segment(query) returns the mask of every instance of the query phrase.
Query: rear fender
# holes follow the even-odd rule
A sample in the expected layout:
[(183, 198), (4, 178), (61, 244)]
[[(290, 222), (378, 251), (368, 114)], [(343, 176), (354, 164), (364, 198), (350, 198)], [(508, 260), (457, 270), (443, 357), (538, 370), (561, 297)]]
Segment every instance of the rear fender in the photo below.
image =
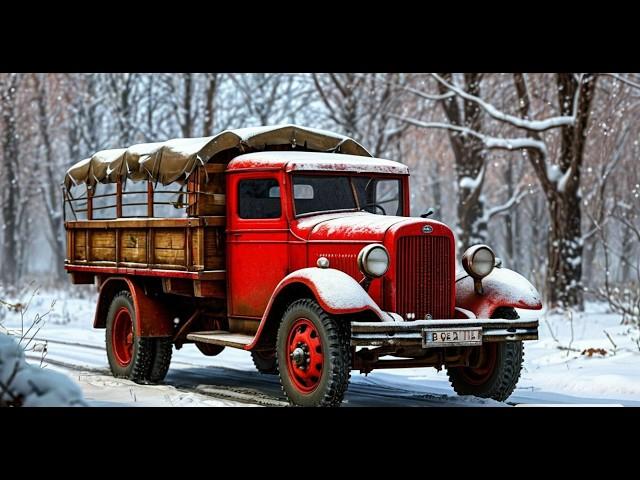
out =
[(284, 312), (285, 304), (297, 298), (312, 295), (323, 310), (332, 315), (342, 315), (369, 312), (368, 319), (376, 319), (380, 321), (391, 321), (395, 320), (387, 313), (382, 311), (360, 284), (350, 276), (339, 270), (328, 268), (324, 269), (312, 267), (298, 270), (285, 277), (278, 285), (273, 293), (262, 318), (253, 342), (244, 348), (249, 351), (263, 342), (263, 334), (267, 334), (269, 342), (273, 342), (274, 332), (274, 327), (280, 320), (279, 315)]
[(106, 328), (106, 321), (109, 308), (113, 297), (122, 290), (129, 290), (134, 304), (137, 331), (141, 337), (164, 337), (173, 336), (174, 330), (173, 320), (174, 316), (167, 305), (161, 299), (149, 297), (139, 283), (127, 277), (110, 277), (101, 283), (93, 328)]
[(466, 275), (456, 281), (456, 308), (473, 312), (477, 318), (490, 318), (498, 307), (509, 307), (525, 309), (538, 310), (542, 308), (541, 298), (539, 293), (531, 283), (517, 272), (504, 268), (495, 268), (489, 275), (482, 280), (483, 294), (479, 295), (475, 292), (473, 279)]

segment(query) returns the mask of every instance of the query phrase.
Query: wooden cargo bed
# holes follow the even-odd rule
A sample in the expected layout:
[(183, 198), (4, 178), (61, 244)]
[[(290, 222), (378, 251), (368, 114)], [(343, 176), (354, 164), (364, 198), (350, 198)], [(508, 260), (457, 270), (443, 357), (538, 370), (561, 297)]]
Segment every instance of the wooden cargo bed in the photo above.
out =
[(83, 220), (66, 222), (67, 240), (66, 266), (69, 271), (85, 272), (126, 273), (138, 275), (166, 276), (180, 278), (209, 279), (219, 280), (225, 270), (225, 216), (207, 216), (205, 217), (172, 219), (162, 218), (119, 219), (107, 220)]

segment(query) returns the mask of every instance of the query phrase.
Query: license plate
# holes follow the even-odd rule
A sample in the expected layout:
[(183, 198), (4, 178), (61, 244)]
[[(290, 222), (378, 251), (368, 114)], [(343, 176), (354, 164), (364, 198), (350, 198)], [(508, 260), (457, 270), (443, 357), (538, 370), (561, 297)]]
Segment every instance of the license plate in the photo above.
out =
[(470, 328), (444, 329), (430, 329), (426, 328), (422, 330), (422, 344), (423, 348), (441, 347), (450, 346), (477, 346), (482, 345), (482, 327), (472, 327)]

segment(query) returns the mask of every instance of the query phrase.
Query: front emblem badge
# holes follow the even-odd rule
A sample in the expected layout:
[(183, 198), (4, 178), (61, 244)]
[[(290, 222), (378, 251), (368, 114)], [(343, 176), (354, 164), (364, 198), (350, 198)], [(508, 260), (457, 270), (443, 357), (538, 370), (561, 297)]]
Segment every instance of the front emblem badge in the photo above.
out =
[(433, 228), (429, 225), (424, 225), (422, 229), (423, 233), (427, 234), (432, 232), (433, 230)]

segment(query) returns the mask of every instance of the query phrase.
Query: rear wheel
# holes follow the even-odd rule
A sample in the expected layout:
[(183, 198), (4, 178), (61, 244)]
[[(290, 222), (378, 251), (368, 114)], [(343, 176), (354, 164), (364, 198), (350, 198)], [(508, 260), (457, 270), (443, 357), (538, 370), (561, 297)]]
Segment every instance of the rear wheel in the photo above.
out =
[(278, 370), (275, 351), (252, 351), (251, 354), (253, 362), (256, 368), (260, 373), (265, 374), (277, 374)]
[(308, 299), (301, 299), (292, 303), (285, 312), (278, 331), (276, 356), (281, 383), (284, 392), (291, 404), (299, 406), (337, 406), (341, 403), (348, 385), (351, 363), (350, 336), (350, 325), (338, 321), (323, 311), (315, 301)]
[[(475, 348), (470, 360), (474, 367), (449, 367), (447, 370), (451, 384), (457, 394), (462, 395), (470, 395), (504, 401), (512, 394), (520, 377), (524, 354), (523, 341), (503, 342), (487, 343)], [(498, 308), (492, 318), (516, 319), (520, 317), (513, 308)]]
[(169, 368), (172, 352), (172, 340), (167, 338), (143, 338), (139, 336), (135, 320), (136, 316), (135, 307), (129, 291), (122, 291), (114, 296), (107, 315), (106, 326), (106, 347), (108, 360), (112, 374), (116, 377), (129, 379), (138, 383), (155, 383), (163, 380)]

